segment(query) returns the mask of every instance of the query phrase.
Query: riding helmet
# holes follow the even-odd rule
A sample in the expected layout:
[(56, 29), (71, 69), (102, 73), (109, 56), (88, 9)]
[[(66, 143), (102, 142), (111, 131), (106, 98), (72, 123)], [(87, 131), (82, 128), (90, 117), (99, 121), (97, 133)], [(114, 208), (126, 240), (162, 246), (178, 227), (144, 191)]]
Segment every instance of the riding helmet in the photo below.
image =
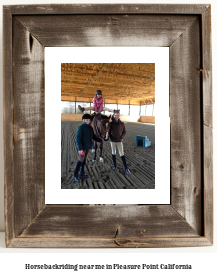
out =
[(85, 119), (90, 119), (91, 120), (92, 119), (90, 114), (83, 114), (82, 119), (82, 120)]
[(97, 90), (96, 93), (96, 95), (102, 95), (102, 91), (101, 90)]

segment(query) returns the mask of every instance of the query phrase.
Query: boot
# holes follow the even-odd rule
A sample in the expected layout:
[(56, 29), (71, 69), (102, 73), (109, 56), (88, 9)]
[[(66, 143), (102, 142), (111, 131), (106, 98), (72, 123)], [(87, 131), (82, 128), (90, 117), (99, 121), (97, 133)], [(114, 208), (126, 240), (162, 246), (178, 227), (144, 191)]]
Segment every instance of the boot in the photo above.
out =
[(84, 108), (79, 105), (78, 106), (79, 110), (82, 112), (84, 112)]
[(88, 175), (84, 173), (84, 167), (86, 163), (85, 162), (87, 161), (84, 161), (81, 166), (80, 169), (79, 176), (84, 178), (88, 178)]
[(126, 160), (125, 156), (121, 156), (122, 161), (125, 169), (126, 174), (129, 174), (127, 175), (131, 174), (128, 168), (127, 169)]
[(78, 173), (81, 166), (82, 162), (78, 161), (75, 169), (73, 177), (76, 182), (79, 182), (80, 180), (78, 176)]
[(117, 167), (116, 162), (116, 155), (113, 155), (112, 153), (113, 166), (112, 170), (115, 171), (116, 171)]

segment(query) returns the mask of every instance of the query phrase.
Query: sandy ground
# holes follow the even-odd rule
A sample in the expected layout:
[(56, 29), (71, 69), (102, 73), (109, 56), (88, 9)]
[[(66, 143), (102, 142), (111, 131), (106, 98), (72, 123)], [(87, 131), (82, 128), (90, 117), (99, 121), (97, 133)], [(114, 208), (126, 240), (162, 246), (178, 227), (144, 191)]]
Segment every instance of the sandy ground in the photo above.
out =
[[(99, 149), (97, 152), (97, 159), (94, 163), (92, 161), (94, 154), (89, 152), (87, 160), (87, 165), (85, 171), (90, 177), (87, 179), (81, 179), (79, 183), (74, 181), (73, 176), (74, 170), (78, 159), (77, 148), (75, 142), (75, 137), (78, 126), (83, 122), (70, 122), (62, 121), (61, 126), (61, 188), (64, 189), (155, 189), (155, 125), (140, 123), (135, 123), (129, 122), (125, 123), (127, 133), (123, 143), (124, 145), (124, 151), (128, 167), (131, 171), (131, 175), (125, 174), (122, 162), (117, 151), (117, 171), (112, 171), (112, 155), (109, 141), (104, 143), (103, 152), (104, 163), (99, 162)], [(147, 136), (152, 145), (146, 148), (135, 146), (136, 135), (140, 135)]]

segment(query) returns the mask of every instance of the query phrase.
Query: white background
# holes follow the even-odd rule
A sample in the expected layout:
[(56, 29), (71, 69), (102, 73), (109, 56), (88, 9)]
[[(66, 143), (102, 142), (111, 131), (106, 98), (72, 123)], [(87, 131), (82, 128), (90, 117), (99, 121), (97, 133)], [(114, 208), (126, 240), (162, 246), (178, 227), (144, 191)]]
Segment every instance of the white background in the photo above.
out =
[[(157, 47), (155, 48), (145, 47), (51, 47), (46, 47), (45, 50), (45, 152), (45, 203), (48, 204), (170, 204), (170, 132), (169, 105), (169, 47)], [(67, 190), (61, 189), (61, 101), (61, 63), (155, 63), (155, 117), (156, 121), (155, 130), (155, 189), (151, 189), (147, 190), (143, 189), (127, 190), (120, 189), (102, 190), (88, 190), (84, 189), (72, 190)]]
[[(47, 259), (53, 263), (69, 263), (73, 263), (88, 264), (88, 261), (94, 259), (96, 263), (105, 263), (112, 258), (116, 263), (119, 259), (123, 258), (127, 264), (135, 264), (144, 261), (148, 261), (156, 264), (159, 259), (162, 264), (162, 260), (172, 263), (180, 263), (186, 262), (193, 265), (193, 270), (188, 270), (180, 272), (171, 270), (171, 272), (168, 271), (137, 273), (138, 277), (155, 277), (159, 276), (168, 277), (205, 277), (216, 277), (216, 268), (217, 246), (216, 242), (213, 247), (184, 248), (128, 249), (36, 249), (6, 249), (4, 242), (4, 233), (0, 233), (0, 272), (3, 276), (12, 277), (12, 275), (22, 277), (37, 277), (47, 277), (47, 272), (26, 272), (24, 269), (24, 263), (37, 263), (40, 261), (47, 262)], [(217, 5), (215, 0), (177, 1), (165, 1), (159, 0), (155, 1), (151, 0), (145, 1), (141, 1), (137, 0), (136, 3), (142, 3), (177, 4), (181, 3), (192, 4), (212, 4), (212, 45), (213, 51), (212, 55), (213, 59), (213, 101), (214, 107), (213, 111), (214, 137), (214, 143), (216, 140), (216, 113), (217, 109), (216, 94), (216, 90), (217, 82), (215, 76), (216, 76), (217, 56), (216, 57), (217, 41), (216, 37), (217, 31)], [(4, 185), (3, 148), (3, 112), (0, 115), (0, 134), (2, 134), (0, 144), (0, 210), (0, 230), (4, 232)], [(76, 274), (73, 272), (66, 273), (66, 272), (55, 271), (52, 275), (54, 278), (64, 273), (64, 277), (71, 277), (76, 275), (82, 277), (89, 275), (100, 276), (105, 272), (96, 273), (96, 272), (82, 272)], [(0, 0), (1, 5), (24, 4), (41, 4), (50, 3), (51, 1), (30, 1), (22, 0), (13, 1), (9, 0), (5, 1)], [(216, 144), (214, 144), (214, 193), (215, 201), (217, 200), (216, 195), (216, 173), (215, 169), (216, 163)], [(64, 0), (64, 3), (105, 3), (102, 1), (90, 0), (80, 1)], [(3, 91), (1, 85), (0, 92), (0, 111), (3, 111)], [(113, 271), (112, 275), (116, 277), (122, 273), (126, 275), (135, 275), (135, 273), (128, 272), (117, 272)], [(216, 230), (217, 217), (216, 204), (215, 206), (215, 221), (214, 226), (215, 240), (217, 235)], [(131, 3), (133, 1), (111, 1), (107, 0), (106, 3)], [(0, 68), (0, 84), (2, 84), (2, 62)], [(0, 43), (0, 57), (2, 57), (2, 43)], [(60, 1), (51, 0), (54, 3), (60, 3)], [(2, 14), (0, 14), (1, 20), (2, 23)], [(46, 253), (55, 253), (49, 255)], [(2, 34), (2, 27), (0, 31)]]

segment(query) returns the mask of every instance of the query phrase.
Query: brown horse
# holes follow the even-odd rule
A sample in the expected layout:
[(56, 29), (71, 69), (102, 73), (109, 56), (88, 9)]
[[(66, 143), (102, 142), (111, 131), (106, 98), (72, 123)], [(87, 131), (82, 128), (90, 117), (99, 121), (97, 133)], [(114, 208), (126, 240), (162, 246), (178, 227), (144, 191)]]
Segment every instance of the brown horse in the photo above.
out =
[[(92, 125), (94, 132), (97, 137), (102, 138), (105, 140), (103, 141), (108, 141), (109, 137), (110, 122), (111, 114), (109, 117), (105, 115), (103, 115), (99, 113), (100, 114), (93, 114), (94, 118), (91, 125)], [(99, 144), (100, 154), (100, 162), (104, 162), (102, 155), (103, 143), (96, 143), (98, 142), (94, 141), (93, 142), (92, 152), (94, 152), (94, 159), (91, 161), (95, 162), (96, 158), (96, 152)]]

